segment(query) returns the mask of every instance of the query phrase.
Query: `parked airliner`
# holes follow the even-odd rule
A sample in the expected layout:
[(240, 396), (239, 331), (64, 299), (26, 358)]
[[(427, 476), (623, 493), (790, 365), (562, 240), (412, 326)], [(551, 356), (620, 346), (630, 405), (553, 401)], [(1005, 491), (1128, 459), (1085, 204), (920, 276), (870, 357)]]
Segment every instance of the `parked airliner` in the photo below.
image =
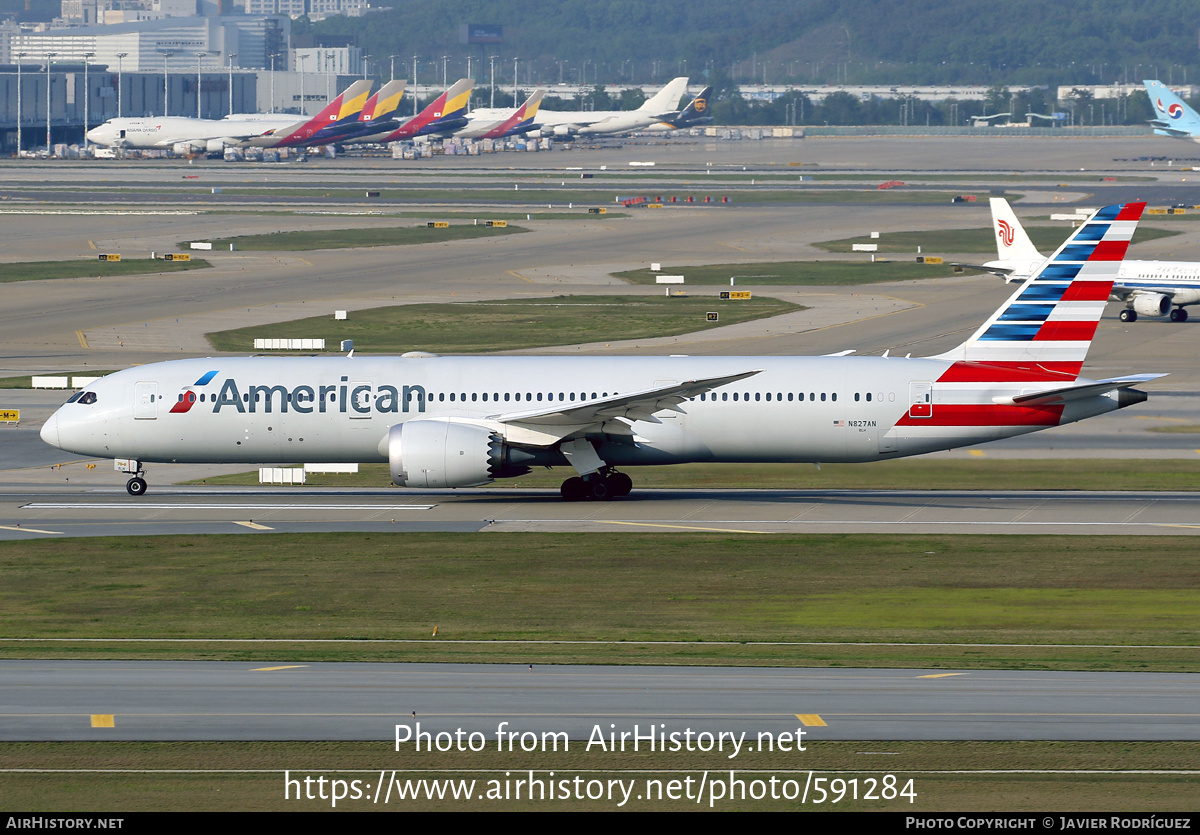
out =
[(1093, 381), (1079, 374), (1144, 202), (1104, 207), (1085, 223), (960, 346), (933, 357), (581, 357), (439, 356), (418, 352), (395, 357), (216, 358), (179, 360), (136, 367), (101, 378), (70, 398), (43, 426), (40, 437), (58, 448), (86, 455), (128, 460), (130, 494), (144, 494), (143, 464), (150, 462), (213, 463), (384, 462), (395, 485), (418, 488), (469, 487), (523, 474), (536, 466), (570, 466), (576, 472), (560, 488), (565, 500), (614, 498), (629, 493), (633, 482), (619, 467), (690, 462), (865, 462), (891, 459), (986, 442), (1067, 424), (1145, 401), (1148, 395), (1132, 387), (1162, 375), (1140, 374)]
[[(1200, 262), (1124, 260), (1121, 264), (1109, 300), (1123, 302), (1125, 306), (1118, 316), (1123, 322), (1135, 322), (1140, 315), (1167, 317), (1174, 322), (1185, 322), (1189, 316), (1185, 306), (1200, 303)], [(988, 271), (1006, 278), (1008, 282), (1025, 280), (1047, 260), (1033, 244), (1005, 198), (991, 198), (990, 202), (999, 259), (979, 265), (958, 265)]]

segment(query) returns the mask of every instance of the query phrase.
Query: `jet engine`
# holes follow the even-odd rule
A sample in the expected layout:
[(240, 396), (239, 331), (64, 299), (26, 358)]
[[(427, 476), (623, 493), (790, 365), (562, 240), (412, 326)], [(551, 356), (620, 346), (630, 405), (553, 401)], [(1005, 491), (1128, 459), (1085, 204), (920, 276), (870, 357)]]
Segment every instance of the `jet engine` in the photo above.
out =
[(392, 426), (387, 439), (391, 478), (394, 484), (405, 487), (430, 488), (451, 488), (477, 486), (489, 483), (494, 479), (521, 475), (531, 470), (521, 462), (534, 459), (534, 455), (506, 446), (499, 436), (486, 427), (442, 421), (416, 420)]
[(1138, 293), (1133, 297), (1133, 308), (1139, 315), (1156, 316), (1166, 316), (1171, 311), (1171, 299), (1164, 294)]
[(223, 155), (225, 150), (226, 140), (222, 139), (209, 139), (206, 143), (205, 152), (208, 154), (219, 155)]
[(561, 138), (570, 137), (572, 134), (572, 130), (570, 126), (564, 125), (554, 126), (553, 132), (553, 136)]
[(175, 143), (172, 148), (173, 153), (178, 156), (185, 156), (200, 151), (201, 147), (189, 141)]

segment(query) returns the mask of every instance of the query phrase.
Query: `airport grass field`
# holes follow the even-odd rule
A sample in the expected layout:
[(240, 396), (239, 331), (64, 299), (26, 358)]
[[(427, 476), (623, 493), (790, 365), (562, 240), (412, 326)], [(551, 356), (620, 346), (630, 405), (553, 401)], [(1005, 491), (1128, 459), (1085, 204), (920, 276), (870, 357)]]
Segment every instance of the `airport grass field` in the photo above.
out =
[(759, 298), (720, 307), (721, 320), (716, 324), (707, 323), (705, 315), (720, 303), (713, 297), (617, 296), (582, 295), (446, 304), (414, 304), (354, 311), (343, 322), (324, 316), (206, 334), (216, 350), (245, 352), (253, 346), (255, 338), (325, 338), (330, 347), (350, 338), (359, 353), (397, 354), (414, 350), (451, 353), (469, 353), (678, 335), (720, 325), (726, 325), (802, 310), (801, 306), (775, 299)]
[(158, 259), (131, 259), (116, 261), (78, 260), (26, 262), (16, 262), (5, 264), (0, 269), (0, 283), (55, 279), (115, 276), (168, 274), (210, 267), (210, 263), (202, 258), (185, 261), (166, 261)]
[[(911, 490), (918, 484), (922, 490), (1027, 490), (1092, 490), (1100, 483), (1113, 490), (1148, 491), (1194, 491), (1200, 488), (1200, 459), (1013, 459), (989, 458), (985, 455), (968, 459), (909, 458), (866, 464), (823, 464), (820, 469), (810, 464), (720, 464), (698, 463), (633, 468), (635, 489)], [(305, 487), (386, 488), (392, 483), (387, 464), (363, 464), (355, 474), (308, 474)], [(496, 490), (559, 489), (566, 470), (539, 469), (522, 477), (495, 481), (489, 487)], [(258, 470), (205, 478), (203, 484), (251, 486), (258, 484)], [(1200, 426), (1184, 425), (1149, 428), (1149, 432), (1200, 433)]]
[(395, 534), (284, 534), (34, 540), (1, 542), (0, 657), (337, 661), (420, 661), (504, 663), (714, 664), (728, 665), (1193, 671), (1200, 657), (1196, 540), (1182, 537), (794, 535), (697, 532), (597, 534), (405, 532), (401, 521)]
[[(481, 223), (477, 225), (461, 223), (444, 228), (430, 228), (425, 225), (389, 228), (365, 228), (282, 232), (215, 239), (212, 243), (215, 249), (226, 250), (231, 246), (240, 251), (302, 251), (324, 249), (412, 245), (502, 236), (529, 231), (519, 226), (490, 227)], [(187, 247), (184, 242), (179, 247)]]

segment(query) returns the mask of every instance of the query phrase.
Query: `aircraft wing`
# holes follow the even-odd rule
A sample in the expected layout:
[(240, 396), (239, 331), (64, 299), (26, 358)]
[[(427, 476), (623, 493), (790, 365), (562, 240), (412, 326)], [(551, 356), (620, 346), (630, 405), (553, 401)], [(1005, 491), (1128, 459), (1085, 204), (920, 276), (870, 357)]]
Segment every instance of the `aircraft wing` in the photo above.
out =
[[(760, 373), (762, 368), (725, 376), (688, 381), (576, 403), (562, 403), (535, 410), (503, 413), (491, 416), (489, 420), (504, 424), (510, 428), (530, 430), (530, 439), (525, 442), (540, 445), (549, 445), (574, 432), (617, 418), (635, 421), (641, 420), (659, 423), (652, 413), (666, 409), (683, 411), (678, 405), (691, 397)], [(532, 436), (542, 436), (540, 444)]]
[(1167, 374), (1140, 374), (1062, 387), (1034, 393), (994, 398), (994, 402), (1004, 405), (1022, 405), (1026, 406), (1043, 405), (1055, 405), (1078, 399), (1099, 395), (1109, 391), (1127, 388), (1165, 376)]

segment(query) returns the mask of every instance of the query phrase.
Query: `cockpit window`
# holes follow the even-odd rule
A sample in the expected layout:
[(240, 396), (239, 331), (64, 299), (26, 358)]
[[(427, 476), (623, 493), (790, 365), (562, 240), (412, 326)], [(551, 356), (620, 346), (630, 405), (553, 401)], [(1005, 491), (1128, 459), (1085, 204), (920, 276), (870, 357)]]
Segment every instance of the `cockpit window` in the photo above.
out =
[(96, 392), (88, 391), (82, 393), (77, 402), (83, 405), (91, 405), (97, 403), (97, 397)]
[(65, 402), (69, 403), (67, 404), (76, 402), (82, 395), (85, 392), (76, 392)]

